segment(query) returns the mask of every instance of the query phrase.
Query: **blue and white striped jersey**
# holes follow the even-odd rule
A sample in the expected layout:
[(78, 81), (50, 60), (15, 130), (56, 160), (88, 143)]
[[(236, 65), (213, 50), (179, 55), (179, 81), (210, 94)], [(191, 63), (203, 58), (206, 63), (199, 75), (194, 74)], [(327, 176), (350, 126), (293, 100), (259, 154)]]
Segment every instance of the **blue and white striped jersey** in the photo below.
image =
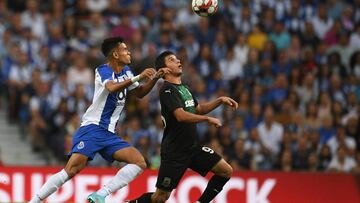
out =
[(127, 93), (127, 91), (134, 89), (139, 86), (138, 82), (133, 83), (132, 85), (122, 91), (123, 92), (110, 93), (105, 87), (106, 82), (113, 80), (119, 82), (132, 78), (133, 74), (129, 67), (125, 66), (119, 75), (115, 73), (111, 67), (107, 64), (99, 65), (95, 70), (95, 86), (94, 95), (92, 103), (87, 110), (83, 116), (81, 126), (85, 126), (91, 124), (95, 124), (101, 127), (106, 129), (111, 132), (115, 133), (115, 126), (124, 107)]

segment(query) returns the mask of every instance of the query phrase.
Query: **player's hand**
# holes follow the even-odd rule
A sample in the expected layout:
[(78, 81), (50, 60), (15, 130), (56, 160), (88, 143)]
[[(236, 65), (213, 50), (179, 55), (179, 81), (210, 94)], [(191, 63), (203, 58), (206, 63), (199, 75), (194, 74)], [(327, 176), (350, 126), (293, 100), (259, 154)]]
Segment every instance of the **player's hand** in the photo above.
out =
[(156, 72), (154, 68), (149, 68), (145, 69), (140, 75), (140, 78), (141, 80), (146, 79), (151, 79), (153, 76), (154, 74), (155, 76)]
[(163, 76), (171, 72), (172, 71), (168, 68), (161, 68), (156, 72), (155, 77), (157, 79), (164, 77)]
[(238, 107), (238, 103), (234, 100), (231, 98), (223, 96), (224, 97), (220, 97), (222, 103), (223, 103), (233, 108), (233, 109), (237, 109)]
[(221, 121), (219, 119), (212, 117), (208, 117), (208, 123), (213, 125), (218, 128), (219, 127), (223, 126), (222, 125)]

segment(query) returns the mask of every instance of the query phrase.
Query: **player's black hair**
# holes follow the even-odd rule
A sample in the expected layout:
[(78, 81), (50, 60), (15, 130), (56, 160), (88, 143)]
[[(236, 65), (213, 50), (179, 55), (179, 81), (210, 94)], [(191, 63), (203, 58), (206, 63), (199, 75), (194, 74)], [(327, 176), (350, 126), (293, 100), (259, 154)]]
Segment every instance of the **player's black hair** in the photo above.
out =
[(174, 53), (170, 51), (166, 51), (162, 52), (156, 59), (155, 62), (155, 66), (156, 70), (159, 70), (161, 68), (166, 67), (165, 60), (166, 57), (170, 55), (174, 55)]
[(113, 38), (108, 38), (103, 40), (101, 47), (102, 52), (105, 57), (108, 57), (109, 53), (110, 55), (111, 50), (118, 46), (119, 43), (123, 43), (124, 42), (123, 38), (119, 37), (111, 37)]

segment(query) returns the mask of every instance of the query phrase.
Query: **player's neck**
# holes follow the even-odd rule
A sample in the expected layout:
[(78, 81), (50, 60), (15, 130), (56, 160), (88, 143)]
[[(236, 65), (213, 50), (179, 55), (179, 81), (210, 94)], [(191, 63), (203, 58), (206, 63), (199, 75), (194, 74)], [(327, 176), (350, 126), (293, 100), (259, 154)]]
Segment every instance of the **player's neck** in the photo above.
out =
[(182, 77), (176, 76), (177, 77), (172, 76), (168, 76), (164, 79), (167, 81), (174, 84), (181, 84), (182, 83), (181, 78)]
[(121, 72), (125, 66), (125, 64), (122, 64), (118, 62), (111, 60), (110, 60), (108, 64), (109, 64), (109, 66), (113, 69), (116, 74), (117, 72), (117, 74)]

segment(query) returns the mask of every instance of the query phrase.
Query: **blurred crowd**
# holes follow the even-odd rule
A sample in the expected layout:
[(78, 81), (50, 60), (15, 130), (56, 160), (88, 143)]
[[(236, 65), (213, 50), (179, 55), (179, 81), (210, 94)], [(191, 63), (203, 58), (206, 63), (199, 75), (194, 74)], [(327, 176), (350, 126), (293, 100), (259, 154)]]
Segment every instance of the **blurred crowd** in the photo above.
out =
[[(197, 17), (192, 11), (189, 0), (51, 0), (0, 0), (0, 94), (8, 101), (0, 107), (7, 110), (8, 122), (19, 124), (24, 141), (28, 141), (35, 153), (53, 153), (57, 160), (56, 164), (62, 164), (66, 159), (66, 153), (70, 150), (72, 135), (79, 126), (82, 116), (92, 99), (95, 67), (105, 61), (98, 47), (104, 38), (111, 36), (122, 36), (130, 49), (132, 56), (132, 69), (136, 74), (148, 67), (152, 67), (157, 54), (165, 50), (175, 51), (184, 67), (183, 82), (188, 85), (200, 102), (211, 100), (223, 95), (230, 96), (240, 103), (237, 111), (221, 106), (210, 114), (222, 119), (223, 127), (216, 128), (203, 123), (198, 125), (199, 142), (212, 148), (223, 156), (237, 170), (325, 171), (360, 172), (360, 1), (314, 0), (220, 0), (217, 14), (208, 18)], [(117, 127), (117, 133), (140, 150), (151, 168), (158, 169), (160, 161), (160, 146), (163, 130), (158, 96), (159, 82), (152, 92), (141, 101), (133, 97), (128, 98), (126, 110), (122, 115)], [(97, 158), (89, 164), (97, 166), (108, 166), (101, 158)]]

